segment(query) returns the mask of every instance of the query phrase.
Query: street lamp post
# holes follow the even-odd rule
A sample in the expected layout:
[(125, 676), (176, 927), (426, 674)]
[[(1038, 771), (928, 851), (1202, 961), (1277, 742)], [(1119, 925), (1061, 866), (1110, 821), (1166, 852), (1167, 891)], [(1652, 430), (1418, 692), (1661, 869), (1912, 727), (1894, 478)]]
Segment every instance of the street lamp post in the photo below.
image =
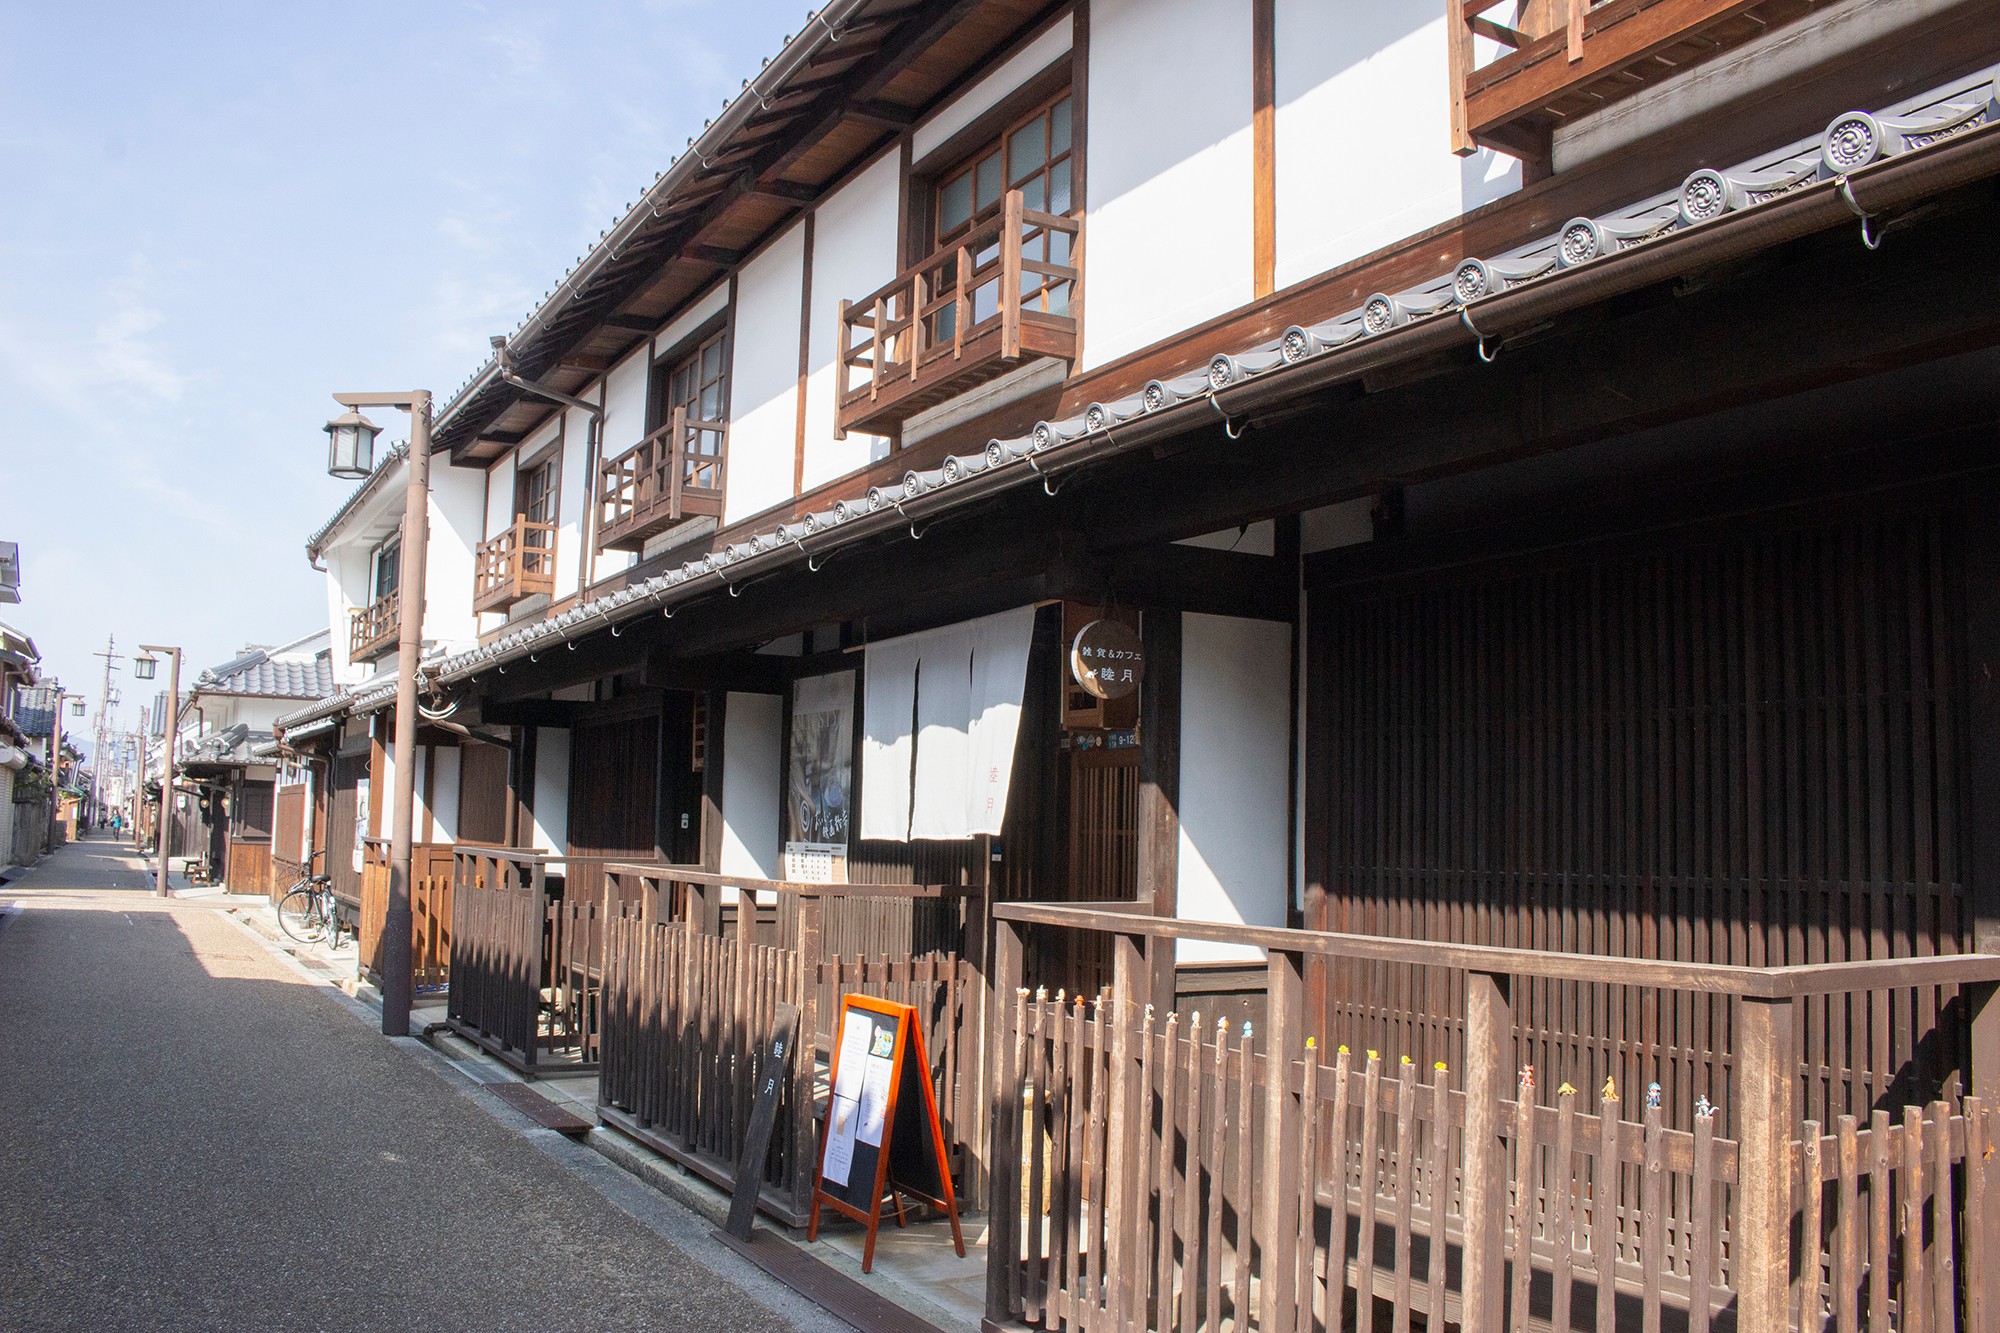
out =
[(157, 834), (157, 864), (156, 895), (163, 898), (170, 896), (169, 863), (172, 802), (180, 705), (178, 684), (181, 664), (181, 649), (140, 644), (142, 656), (135, 658), (134, 673), (137, 679), (153, 679), (157, 660), (149, 654), (167, 654), (171, 659), (161, 785), (161, 796)]
[(85, 696), (79, 693), (62, 691), (58, 682), (56, 693), (53, 728), (54, 740), (51, 768), (53, 780), (53, 798), (51, 804), (49, 837), (53, 840), (55, 827), (60, 823), (63, 794), (61, 774), (64, 739), (62, 712), (67, 703), (76, 714), (81, 714), (87, 701)]
[(413, 923), (410, 894), (417, 710), (417, 684), (424, 606), (431, 396), (425, 389), (400, 393), (334, 394), (335, 401), (350, 411), (328, 423), (330, 473), (337, 476), (366, 475), (376, 429), (358, 410), (371, 406), (408, 411), (411, 421), (399, 583), (401, 595), (394, 745), (394, 775), (389, 893), (381, 934), (382, 1033), (392, 1036), (407, 1036), (413, 988), (411, 948)]

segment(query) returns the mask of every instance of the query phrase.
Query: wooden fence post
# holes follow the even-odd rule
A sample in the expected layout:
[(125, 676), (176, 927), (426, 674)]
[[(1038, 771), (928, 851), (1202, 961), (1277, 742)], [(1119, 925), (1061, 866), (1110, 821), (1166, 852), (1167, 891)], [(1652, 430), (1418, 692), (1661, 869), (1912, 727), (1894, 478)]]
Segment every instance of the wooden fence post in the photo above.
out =
[(1739, 1327), (1746, 1329), (1783, 1329), (1786, 1325), (1790, 1280), (1791, 1144), (1795, 1079), (1792, 1001), (1745, 996), (1738, 1006), (1736, 1108), (1740, 1144), (1736, 1218), (1732, 1230), (1737, 1257), (1735, 1280), (1738, 1293)]
[(2000, 982), (1987, 981), (1968, 984), (1961, 988), (1962, 1002), (1966, 1008), (1971, 1036), (1971, 1068), (1965, 1081), (1965, 1094), (1980, 1098), (1987, 1106), (2000, 1105)]
[(817, 1168), (814, 1126), (814, 1087), (819, 1026), (819, 973), (822, 951), (823, 901), (818, 895), (802, 895), (798, 901), (798, 962), (800, 1025), (793, 1064), (794, 1141), (798, 1145), (791, 1162), (791, 1199), (794, 1216), (804, 1216), (811, 1208), (815, 1173)]
[(1294, 1050), (1302, 1051), (1303, 969), (1300, 954), (1272, 949), (1268, 954), (1265, 1029), (1262, 1035), (1265, 1055), (1265, 1112), (1262, 1140), (1263, 1169), (1258, 1180), (1255, 1225), (1260, 1263), (1259, 1327), (1274, 1329), (1290, 1328), (1296, 1322), (1299, 1293), (1295, 1286), (1297, 1265), (1299, 1178), (1299, 1113), (1290, 1091), (1289, 1073)]
[[(1021, 1100), (1010, 1058), (1012, 1043), (1006, 1033), (992, 1033), (987, 1040), (986, 1057), (988, 1102), (988, 1205), (989, 1228), (986, 1283), (986, 1317), (1000, 1323), (1012, 1317), (1008, 1299), (1010, 1266), (1018, 1262), (1021, 1201), (1021, 1134), (1016, 1125)], [(1011, 1013), (1013, 998), (1021, 985), (1023, 952), (1022, 927), (1013, 921), (994, 921), (994, 954), (987, 1017), (997, 1025), (1002, 1016)]]
[(1104, 1257), (1108, 1302), (1116, 1324), (1130, 1311), (1137, 1257), (1127, 1255), (1126, 1234), (1130, 1229), (1131, 1211), (1145, 1186), (1133, 1164), (1139, 1158), (1141, 1121), (1146, 1109), (1142, 1095), (1134, 1105), (1136, 1056), (1131, 1042), (1141, 1014), (1150, 1000), (1150, 985), (1143, 937), (1120, 933), (1113, 937), (1112, 1035), (1109, 1066), (1111, 1087), (1110, 1126), (1106, 1135), (1106, 1158), (1103, 1208), (1106, 1219)]
[(1512, 1063), (1512, 1031), (1509, 976), (1471, 971), (1467, 975), (1467, 1026), (1465, 1068), (1466, 1113), (1464, 1126), (1462, 1214), (1463, 1220), (1463, 1327), (1466, 1333), (1492, 1333), (1503, 1327), (1504, 1280), (1503, 1223), (1506, 1201), (1506, 1161), (1500, 1106), (1506, 1072)]

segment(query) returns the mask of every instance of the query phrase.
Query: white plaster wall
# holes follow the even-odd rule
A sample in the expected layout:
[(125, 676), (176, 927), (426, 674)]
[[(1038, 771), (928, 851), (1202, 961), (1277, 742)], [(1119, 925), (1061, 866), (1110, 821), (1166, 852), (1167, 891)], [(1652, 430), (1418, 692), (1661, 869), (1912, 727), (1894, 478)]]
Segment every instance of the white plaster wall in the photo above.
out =
[[(632, 562), (630, 552), (593, 552), (589, 549), (595, 538), (598, 466), (609, 455), (604, 452), (600, 435), (594, 461), (591, 455), (592, 415), (580, 409), (566, 407), (566, 468), (574, 466), (574, 514), (578, 527), (577, 556), (570, 568), (575, 583), (558, 582), (558, 592), (581, 587), (610, 573), (620, 572)], [(576, 396), (595, 403), (600, 381), (586, 385)], [(565, 471), (564, 509), (571, 508), (571, 472)]]
[(731, 693), (727, 697), (723, 743), (722, 810), (724, 829), (719, 868), (723, 873), (768, 879), (779, 879), (779, 818), (783, 772), (782, 739), (782, 699), (777, 695)]
[(328, 622), (330, 633), (330, 659), (336, 684), (348, 683), (353, 675), (349, 653), (351, 628), (350, 607), (345, 589), (344, 556), (338, 551), (323, 554), (322, 562), (326, 569), (325, 581)]
[(642, 342), (631, 354), (611, 368), (605, 377), (606, 389), (603, 431), (603, 443), (606, 457), (614, 456), (639, 443), (645, 436), (648, 379), (651, 362), (650, 346)]
[[(578, 586), (582, 565), (582, 517), (586, 503), (585, 452), (585, 434), (580, 429), (572, 434), (563, 434), (558, 471), (558, 499), (554, 597), (560, 599)], [(557, 436), (567, 412), (560, 412), (553, 417), (544, 438)]]
[(652, 344), (656, 356), (663, 357), (670, 355), (690, 336), (727, 307), (728, 299), (728, 284), (724, 282), (718, 284), (686, 308), (654, 336)]
[(512, 450), (494, 462), (487, 472), (485, 486), (485, 515), (481, 536), (482, 541), (495, 535), (511, 522), (517, 458)]
[(913, 159), (921, 164), (925, 157), (1073, 47), (1074, 16), (1065, 14), (1012, 57), (952, 101), (934, 112), (914, 129), (912, 137)]
[(571, 732), (566, 728), (537, 728), (533, 812), (533, 845), (536, 850), (567, 854), (567, 838)]
[(879, 437), (852, 433), (844, 440), (835, 440), (839, 308), (841, 300), (858, 301), (896, 276), (900, 158), (891, 150), (819, 205), (815, 219), (807, 395), (807, 425), (803, 482), (807, 491), (871, 462), (884, 442)]
[(1249, 0), (1096, 0), (1090, 10), (1086, 294), (1083, 367), (1098, 366), (1247, 301), (1252, 297), (1251, 21)]
[[(1520, 188), (1517, 161), (1486, 148), (1464, 159), (1451, 152), (1449, 70), (1443, 12), (1435, 0), (1275, 0), (1276, 281), (1280, 288), (1346, 262)], [(1092, 289), (1091, 318), (1095, 333), (1098, 293)]]
[(472, 610), (475, 553), (480, 534), (484, 475), (481, 469), (451, 467), (440, 457), (433, 457), (430, 477), (431, 487), (428, 515), (430, 530), (426, 554), (426, 586), (429, 591), (424, 610), (423, 637), (430, 641), (456, 645), (470, 645), (477, 637), (477, 619)]
[(724, 523), (732, 523), (792, 497), (797, 434), (798, 335), (803, 272), (803, 223), (797, 224), (739, 271), (732, 348)]
[(434, 841), (453, 842), (457, 841), (461, 752), (456, 746), (438, 746), (429, 751), (436, 770), (430, 781), (432, 792), (431, 811), (434, 823), (432, 836)]
[[(1290, 627), (1283, 623), (1189, 613), (1183, 616), (1178, 917), (1185, 919), (1277, 926), (1286, 924), (1289, 843)], [(1180, 941), (1176, 957), (1182, 962), (1234, 961), (1262, 956), (1259, 950), (1195, 941)]]

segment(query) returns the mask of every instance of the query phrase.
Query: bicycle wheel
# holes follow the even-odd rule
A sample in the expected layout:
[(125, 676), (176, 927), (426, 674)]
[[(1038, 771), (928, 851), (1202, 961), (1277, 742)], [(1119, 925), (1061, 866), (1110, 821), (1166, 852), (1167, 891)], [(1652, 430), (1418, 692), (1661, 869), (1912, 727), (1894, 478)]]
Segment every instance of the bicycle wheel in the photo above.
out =
[(324, 936), (326, 927), (325, 918), (319, 908), (316, 894), (308, 887), (302, 885), (289, 891), (279, 903), (277, 911), (279, 923), (284, 933), (300, 943), (314, 943)]
[(329, 948), (336, 951), (342, 946), (342, 926), (337, 902), (330, 892), (322, 892), (320, 896), (320, 904), (326, 928)]

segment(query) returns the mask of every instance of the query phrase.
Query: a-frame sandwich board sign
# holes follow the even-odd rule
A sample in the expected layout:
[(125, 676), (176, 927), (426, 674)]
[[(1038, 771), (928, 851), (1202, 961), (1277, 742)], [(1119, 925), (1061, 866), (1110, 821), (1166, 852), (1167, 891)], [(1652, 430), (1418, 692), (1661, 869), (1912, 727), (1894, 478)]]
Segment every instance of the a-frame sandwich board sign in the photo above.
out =
[(854, 994), (843, 995), (836, 1028), (829, 1098), (808, 1228), (808, 1240), (816, 1240), (822, 1205), (866, 1226), (862, 1272), (870, 1272), (885, 1194), (896, 1205), (898, 1224), (905, 1224), (904, 1196), (941, 1208), (949, 1218), (957, 1254), (965, 1254), (945, 1144), (917, 1011), (911, 1006)]

